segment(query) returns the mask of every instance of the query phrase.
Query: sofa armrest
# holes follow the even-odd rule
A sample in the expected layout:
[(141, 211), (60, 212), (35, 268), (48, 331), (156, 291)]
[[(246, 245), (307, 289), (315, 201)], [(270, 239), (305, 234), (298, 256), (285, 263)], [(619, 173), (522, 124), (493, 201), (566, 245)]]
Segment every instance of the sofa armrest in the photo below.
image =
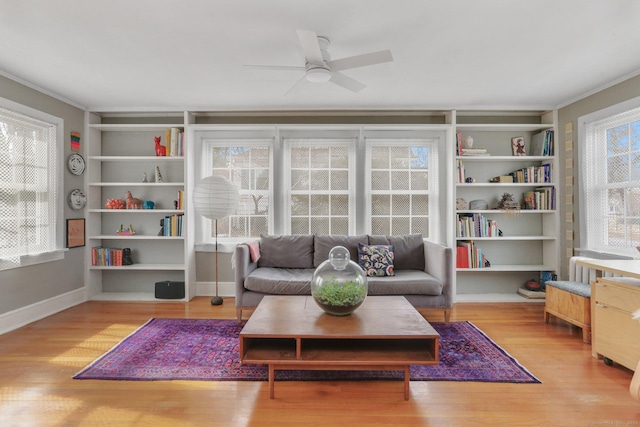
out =
[(452, 306), (456, 292), (455, 283), (453, 257), (453, 250), (449, 247), (424, 240), (425, 267), (425, 271), (443, 283), (443, 292), (448, 306)]
[(244, 292), (244, 282), (248, 275), (257, 268), (257, 262), (251, 262), (249, 248), (247, 244), (240, 244), (236, 246), (234, 256), (235, 291), (235, 300), (236, 306), (243, 306), (242, 296)]

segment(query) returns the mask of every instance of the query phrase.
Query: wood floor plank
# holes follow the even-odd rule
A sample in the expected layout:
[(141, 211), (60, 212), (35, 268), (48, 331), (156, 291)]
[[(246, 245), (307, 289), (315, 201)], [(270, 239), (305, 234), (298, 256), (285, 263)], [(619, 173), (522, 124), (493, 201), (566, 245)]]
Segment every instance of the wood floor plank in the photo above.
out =
[[(72, 376), (153, 317), (235, 319), (233, 299), (225, 299), (223, 306), (211, 306), (207, 297), (198, 297), (188, 303), (176, 302), (144, 303), (88, 302), (0, 336), (0, 426), (92, 426), (101, 425), (134, 426), (298, 426), (302, 425), (327, 426), (588, 426), (605, 425), (640, 426), (640, 402), (631, 399), (628, 389), (633, 373), (620, 365), (608, 366), (591, 356), (591, 346), (583, 343), (580, 330), (561, 321), (543, 322), (543, 304), (531, 303), (460, 303), (452, 311), (452, 321), (471, 321), (544, 383), (540, 384), (507, 384), (451, 382), (412, 382), (410, 401), (404, 401), (402, 382), (375, 381), (279, 382), (275, 400), (270, 400), (267, 382), (193, 381), (117, 381), (73, 380)], [(420, 310), (429, 321), (444, 321), (441, 311)]]

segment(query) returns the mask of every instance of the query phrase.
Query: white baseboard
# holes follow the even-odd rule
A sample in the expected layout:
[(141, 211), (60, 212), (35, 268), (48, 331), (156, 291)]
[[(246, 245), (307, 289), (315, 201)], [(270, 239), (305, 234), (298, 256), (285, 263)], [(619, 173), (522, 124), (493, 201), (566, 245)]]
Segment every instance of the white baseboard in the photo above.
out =
[(86, 301), (86, 291), (84, 287), (76, 290), (65, 293), (43, 301), (38, 302), (4, 314), (0, 314), (0, 335), (8, 332), (72, 307), (82, 303)]
[[(196, 282), (196, 296), (216, 296), (215, 287), (215, 282)], [(218, 295), (224, 297), (231, 297), (235, 296), (235, 282), (218, 282)]]

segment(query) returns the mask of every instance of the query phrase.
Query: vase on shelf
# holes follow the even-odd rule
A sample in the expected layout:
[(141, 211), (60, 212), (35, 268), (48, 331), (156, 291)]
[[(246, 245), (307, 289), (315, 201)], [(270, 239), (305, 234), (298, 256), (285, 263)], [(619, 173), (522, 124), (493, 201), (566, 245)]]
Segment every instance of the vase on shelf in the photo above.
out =
[(311, 293), (315, 301), (326, 313), (338, 316), (344, 316), (353, 313), (364, 301), (367, 295), (368, 289), (367, 279), (361, 267), (350, 259), (350, 254), (348, 249), (342, 246), (335, 246), (329, 253), (329, 259), (323, 262), (315, 271), (311, 282)]

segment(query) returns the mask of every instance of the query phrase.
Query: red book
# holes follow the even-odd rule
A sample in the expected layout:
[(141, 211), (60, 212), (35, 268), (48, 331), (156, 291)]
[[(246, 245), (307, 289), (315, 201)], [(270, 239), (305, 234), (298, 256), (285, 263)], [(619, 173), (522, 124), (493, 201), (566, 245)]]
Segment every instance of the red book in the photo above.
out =
[(469, 268), (469, 259), (468, 248), (464, 246), (457, 246), (456, 267), (457, 268)]

